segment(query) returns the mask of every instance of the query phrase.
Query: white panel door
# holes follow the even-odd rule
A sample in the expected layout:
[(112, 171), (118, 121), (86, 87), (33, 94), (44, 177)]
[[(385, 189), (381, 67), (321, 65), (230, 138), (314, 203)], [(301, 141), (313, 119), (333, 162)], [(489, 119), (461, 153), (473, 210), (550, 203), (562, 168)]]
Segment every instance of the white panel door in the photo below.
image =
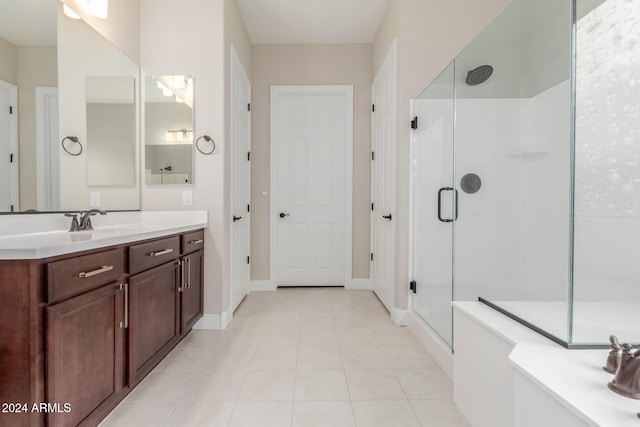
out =
[(248, 294), (250, 270), (249, 260), (250, 248), (250, 155), (250, 104), (251, 88), (249, 79), (235, 50), (231, 46), (231, 71), (230, 78), (231, 92), (230, 135), (231, 157), (231, 213), (232, 227), (231, 246), (232, 260), (231, 283), (231, 309), (235, 310), (242, 300)]
[(276, 286), (314, 286), (343, 285), (350, 278), (351, 256), (350, 202), (351, 198), (351, 156), (345, 153), (345, 147), (351, 147), (352, 88), (348, 86), (340, 90), (330, 87), (303, 87), (289, 91), (280, 87), (272, 88), (272, 178), (272, 212), (275, 224), (273, 260), (275, 269), (273, 276)]
[(374, 107), (372, 111), (372, 142), (371, 195), (372, 201), (371, 224), (371, 247), (372, 255), (370, 276), (373, 290), (389, 311), (393, 313), (394, 308), (395, 258), (395, 193), (396, 105), (396, 43), (394, 42), (377, 74), (372, 86), (372, 100)]
[(17, 88), (13, 85), (0, 80), (0, 212), (7, 212), (19, 210), (18, 203), (18, 188), (17, 157), (18, 153), (17, 148)]

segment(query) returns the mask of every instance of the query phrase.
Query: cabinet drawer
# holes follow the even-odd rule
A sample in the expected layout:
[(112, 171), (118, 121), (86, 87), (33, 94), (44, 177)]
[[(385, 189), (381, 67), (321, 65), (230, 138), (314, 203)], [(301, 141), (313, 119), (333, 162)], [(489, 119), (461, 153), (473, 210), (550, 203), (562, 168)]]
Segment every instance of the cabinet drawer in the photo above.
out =
[(47, 264), (47, 300), (51, 302), (61, 300), (118, 280), (124, 275), (124, 251), (122, 247), (97, 253), (79, 256), (59, 261), (52, 262)]
[(131, 274), (135, 274), (179, 257), (180, 245), (180, 236), (173, 236), (175, 237), (166, 238), (145, 243), (131, 246), (129, 250), (129, 265)]
[(204, 248), (204, 230), (199, 230), (197, 231), (188, 233), (181, 235), (181, 245), (182, 251), (181, 253), (185, 254)]

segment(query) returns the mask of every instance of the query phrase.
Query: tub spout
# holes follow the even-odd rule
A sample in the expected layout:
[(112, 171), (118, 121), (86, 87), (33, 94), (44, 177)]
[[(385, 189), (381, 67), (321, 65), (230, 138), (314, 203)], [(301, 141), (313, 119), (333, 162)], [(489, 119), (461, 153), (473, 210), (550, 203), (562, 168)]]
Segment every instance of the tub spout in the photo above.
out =
[(640, 399), (640, 349), (632, 353), (632, 346), (626, 343), (622, 345), (622, 353), (617, 371), (613, 380), (609, 382), (608, 387), (615, 392), (629, 398)]

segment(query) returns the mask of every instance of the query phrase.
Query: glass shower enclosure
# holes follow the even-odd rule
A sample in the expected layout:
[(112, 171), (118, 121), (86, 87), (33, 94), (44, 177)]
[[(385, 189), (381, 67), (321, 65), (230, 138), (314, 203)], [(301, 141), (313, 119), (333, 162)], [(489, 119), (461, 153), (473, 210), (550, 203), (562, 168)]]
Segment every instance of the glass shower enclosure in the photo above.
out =
[(640, 238), (640, 1), (629, 0), (513, 0), (413, 102), (412, 108), (418, 124), (413, 133), (413, 279), (418, 285), (412, 300), (413, 311), (453, 349), (451, 301), (479, 300), (569, 348), (606, 346), (611, 333), (628, 342), (640, 342), (640, 328), (635, 327), (634, 316), (640, 306), (640, 263), (635, 249)]

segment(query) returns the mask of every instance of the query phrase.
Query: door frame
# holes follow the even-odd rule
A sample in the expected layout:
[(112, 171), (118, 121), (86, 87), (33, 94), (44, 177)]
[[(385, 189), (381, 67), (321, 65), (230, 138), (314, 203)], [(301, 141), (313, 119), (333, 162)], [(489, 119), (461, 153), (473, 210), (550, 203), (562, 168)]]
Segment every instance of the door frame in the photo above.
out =
[(52, 100), (58, 101), (58, 87), (35, 87), (36, 99), (36, 192), (36, 205), (38, 210), (59, 210), (60, 197), (59, 176), (59, 150), (57, 142), (58, 136), (58, 110), (54, 111), (51, 104)]
[(19, 170), (20, 158), (18, 138), (18, 117), (19, 113), (18, 96), (18, 87), (12, 84), (2, 80), (0, 80), (0, 87), (7, 90), (9, 93), (9, 99), (14, 111), (9, 117), (10, 129), (10, 148), (13, 155), (13, 160), (10, 166), (11, 168), (10, 172), (11, 178), (10, 188), (11, 196), (11, 204), (13, 207), (13, 212), (19, 212), (20, 208), (19, 203), (20, 199), (19, 190)]
[(277, 224), (276, 218), (278, 210), (276, 203), (278, 192), (278, 160), (279, 148), (277, 142), (279, 112), (277, 106), (278, 99), (282, 95), (316, 95), (320, 94), (329, 95), (334, 94), (343, 95), (346, 103), (344, 158), (345, 162), (345, 180), (344, 221), (345, 229), (344, 236), (345, 250), (344, 257), (345, 261), (344, 268), (344, 287), (349, 290), (352, 286), (352, 246), (353, 200), (353, 85), (312, 85), (286, 86), (272, 85), (270, 96), (270, 110), (271, 114), (270, 125), (270, 268), (270, 279), (272, 286), (276, 289), (278, 280), (276, 276), (278, 261), (278, 248), (276, 236)]

